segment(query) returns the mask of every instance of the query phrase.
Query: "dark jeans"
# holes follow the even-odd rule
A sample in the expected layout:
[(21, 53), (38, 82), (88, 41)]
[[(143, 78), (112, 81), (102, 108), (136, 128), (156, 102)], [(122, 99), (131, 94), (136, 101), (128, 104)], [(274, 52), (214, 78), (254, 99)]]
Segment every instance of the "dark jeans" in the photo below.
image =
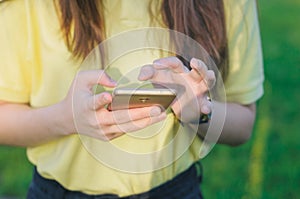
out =
[(63, 187), (57, 182), (53, 180), (49, 180), (42, 177), (38, 173), (35, 168), (33, 179), (28, 192), (27, 199), (202, 199), (202, 194), (201, 194), (199, 185), (201, 181), (202, 175), (202, 168), (200, 173), (199, 170), (199, 164), (197, 163), (184, 172), (180, 174), (171, 180), (147, 192), (143, 193), (120, 198), (116, 195), (112, 194), (94, 195), (87, 195), (83, 193), (75, 191), (71, 191), (67, 190)]

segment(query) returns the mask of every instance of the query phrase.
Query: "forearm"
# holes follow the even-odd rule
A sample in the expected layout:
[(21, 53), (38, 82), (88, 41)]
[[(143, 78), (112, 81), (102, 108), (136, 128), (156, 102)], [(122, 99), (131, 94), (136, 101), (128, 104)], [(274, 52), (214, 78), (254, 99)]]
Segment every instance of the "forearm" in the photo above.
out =
[[(226, 112), (224, 124), (221, 134), (218, 140), (218, 143), (226, 144), (230, 145), (235, 146), (245, 143), (251, 136), (255, 119), (256, 112), (256, 108), (255, 104), (246, 105), (242, 105), (235, 103), (226, 103)], [(203, 124), (199, 125), (199, 132), (198, 132), (201, 137), (204, 137), (210, 123), (206, 123), (208, 124)], [(215, 102), (213, 106), (214, 106), (214, 110), (219, 109), (224, 109), (225, 103)], [(217, 115), (213, 115), (212, 120), (216, 120), (217, 122), (221, 122), (222, 118)], [(210, 133), (220, 133), (215, 131)], [(216, 137), (215, 135), (210, 137)]]
[(64, 136), (68, 134), (69, 130), (65, 124), (66, 119), (62, 109), (61, 104), (56, 104), (48, 107), (42, 108), (33, 109), (27, 105), (21, 104), (4, 103), (0, 103), (0, 144), (18, 146), (35, 146)]

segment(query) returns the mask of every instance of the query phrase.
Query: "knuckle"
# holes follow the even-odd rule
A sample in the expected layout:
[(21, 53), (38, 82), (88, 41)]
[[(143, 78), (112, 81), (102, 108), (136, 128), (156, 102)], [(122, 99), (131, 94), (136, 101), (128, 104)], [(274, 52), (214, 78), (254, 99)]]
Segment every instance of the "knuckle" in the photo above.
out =
[(146, 107), (143, 111), (132, 112), (134, 113), (130, 114), (131, 118), (134, 118), (139, 119), (144, 118), (148, 116), (149, 116), (151, 109), (150, 107)]
[(110, 121), (109, 117), (102, 117), (98, 119), (98, 125), (102, 126), (106, 126), (110, 124), (111, 123), (111, 119)]
[(215, 74), (213, 70), (209, 70), (208, 69), (207, 74), (208, 79), (213, 79), (211, 80), (215, 79)]
[(110, 122), (118, 123), (122, 123), (127, 121), (130, 116), (128, 112), (126, 111), (128, 110), (120, 110), (122, 111), (117, 111), (112, 113), (112, 119), (111, 117)]
[[(91, 125), (93, 125), (94, 128), (97, 128), (102, 130), (107, 126), (110, 124), (110, 118), (105, 115), (104, 115), (100, 113), (97, 117), (97, 115), (94, 117), (97, 119), (93, 119)], [(96, 114), (98, 113), (94, 113)]]
[(98, 120), (92, 119), (90, 119), (89, 124), (93, 129), (99, 129), (97, 130), (101, 129), (100, 126), (101, 126)]
[(134, 125), (138, 128), (136, 129), (142, 129), (150, 125), (152, 120), (151, 118), (148, 118), (146, 119), (142, 122), (137, 125), (138, 124)]
[(101, 126), (105, 126), (107, 123), (105, 119), (99, 119), (97, 125)]
[[(126, 118), (128, 118), (128, 121), (132, 121), (143, 118), (146, 116), (149, 111), (149, 107), (144, 107), (146, 108), (140, 108), (127, 110), (130, 111), (126, 114)], [(124, 115), (123, 117), (125, 117)]]
[(157, 122), (160, 121), (159, 116), (154, 116), (156, 117), (151, 117), (147, 118), (143, 124), (142, 123), (142, 128), (144, 128)]
[(144, 124), (144, 127), (142, 128), (144, 128), (150, 125), (155, 123), (159, 120), (158, 117), (152, 117), (148, 119), (147, 119)]
[(206, 80), (209, 88), (212, 88), (214, 85), (216, 81), (216, 77), (214, 72), (211, 70), (209, 70), (207, 74), (207, 76)]
[(125, 132), (124, 133), (128, 132), (132, 132), (137, 130), (138, 129), (136, 124), (132, 123), (133, 124), (129, 125), (125, 128), (121, 129), (121, 132)]

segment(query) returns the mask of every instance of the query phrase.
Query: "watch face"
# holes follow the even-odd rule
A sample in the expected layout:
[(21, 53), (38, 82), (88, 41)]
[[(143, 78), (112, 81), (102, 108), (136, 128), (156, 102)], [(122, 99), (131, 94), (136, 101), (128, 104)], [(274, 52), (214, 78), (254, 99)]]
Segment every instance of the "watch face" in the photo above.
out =
[(211, 118), (211, 113), (207, 114), (201, 114), (200, 118), (199, 119), (199, 124), (206, 123), (208, 123)]

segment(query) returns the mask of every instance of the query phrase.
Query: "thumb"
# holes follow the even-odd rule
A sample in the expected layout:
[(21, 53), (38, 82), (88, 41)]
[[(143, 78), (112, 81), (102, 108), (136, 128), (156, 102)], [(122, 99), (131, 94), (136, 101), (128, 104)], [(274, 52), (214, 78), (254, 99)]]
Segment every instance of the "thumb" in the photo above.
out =
[(109, 87), (114, 87), (117, 85), (116, 81), (115, 81), (102, 70), (86, 70), (84, 71), (80, 71), (77, 75), (78, 86), (82, 86), (84, 87), (88, 86), (89, 89), (93, 87), (94, 85), (98, 84)]

